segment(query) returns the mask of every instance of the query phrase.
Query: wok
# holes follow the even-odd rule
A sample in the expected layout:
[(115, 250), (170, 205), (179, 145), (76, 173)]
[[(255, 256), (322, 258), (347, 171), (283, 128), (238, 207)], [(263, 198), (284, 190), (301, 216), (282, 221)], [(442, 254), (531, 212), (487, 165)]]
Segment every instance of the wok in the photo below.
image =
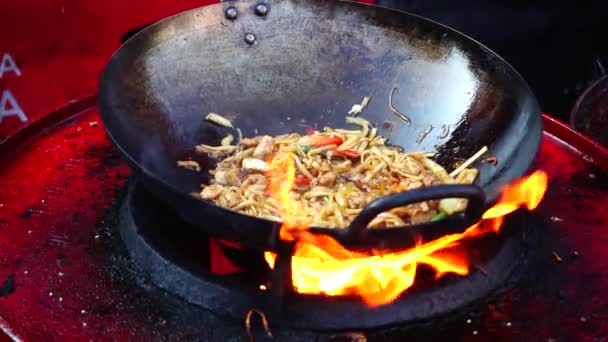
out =
[(596, 81), (591, 84), (582, 94), (578, 99), (570, 115), (570, 126), (606, 147), (608, 147), (608, 138), (605, 133), (608, 120), (608, 75), (604, 75)]
[[(464, 35), (442, 25), (408, 13), (350, 2), (319, 0), (271, 0), (260, 10), (257, 2), (247, 0), (217, 4), (188, 11), (156, 23), (130, 38), (109, 60), (101, 78), (99, 89), (99, 108), (108, 136), (147, 187), (188, 222), (218, 237), (241, 242), (256, 248), (275, 248), (280, 224), (237, 213), (194, 198), (189, 194), (200, 190), (200, 184), (210, 182), (209, 169), (215, 166), (206, 156), (197, 156), (203, 171), (199, 174), (176, 167), (176, 161), (191, 156), (195, 144), (217, 145), (226, 134), (236, 132), (202, 120), (208, 112), (217, 112), (228, 118), (247, 136), (263, 134), (276, 135), (291, 132), (305, 132), (307, 128), (345, 127), (345, 114), (366, 95), (373, 98), (361, 116), (375, 124), (390, 143), (408, 150), (438, 151), (438, 162), (448, 165), (457, 158), (466, 159), (486, 144), (499, 162), (497, 166), (478, 162), (480, 176), (476, 185), (442, 185), (382, 197), (366, 207), (348, 229), (312, 228), (312, 232), (329, 234), (345, 244), (375, 246), (393, 244), (408, 247), (419, 237), (425, 240), (462, 230), (479, 219), (484, 210), (497, 199), (503, 186), (525, 174), (536, 155), (542, 134), (541, 114), (535, 96), (520, 75), (495, 53)], [(469, 204), (465, 213), (434, 223), (396, 228), (366, 230), (367, 224), (378, 214), (391, 208), (423, 200), (451, 197), (469, 198)], [(412, 119), (410, 125), (391, 113), (388, 97), (394, 86), (398, 87), (393, 104)], [(435, 127), (421, 143), (417, 143), (420, 132), (431, 126)], [(450, 128), (449, 136), (443, 138), (443, 124)]]

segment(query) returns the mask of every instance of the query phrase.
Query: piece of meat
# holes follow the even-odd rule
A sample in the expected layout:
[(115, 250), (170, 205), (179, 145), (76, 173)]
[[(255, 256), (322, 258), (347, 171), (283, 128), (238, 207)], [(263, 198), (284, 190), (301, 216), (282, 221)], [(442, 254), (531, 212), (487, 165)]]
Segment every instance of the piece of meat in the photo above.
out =
[(259, 143), (255, 149), (253, 155), (253, 157), (261, 160), (265, 160), (265, 158), (273, 152), (274, 143), (274, 139), (272, 137), (268, 136), (263, 136)]
[(262, 160), (254, 158), (247, 158), (243, 160), (242, 164), (242, 168), (248, 171), (263, 171), (261, 172), (267, 171), (269, 167), (267, 163)]
[(223, 187), (219, 185), (210, 185), (205, 187), (201, 192), (200, 195), (203, 199), (207, 199), (211, 200), (216, 198), (220, 195), (223, 190)]
[(349, 194), (347, 201), (348, 201), (349, 208), (355, 209), (359, 209), (364, 207), (366, 204), (366, 197), (365, 193), (356, 191)]
[(201, 170), (200, 165), (195, 161), (188, 160), (184, 161), (179, 161), (177, 162), (177, 166), (182, 168), (194, 171), (200, 172)]
[(267, 179), (264, 175), (260, 174), (251, 174), (246, 177), (241, 187), (243, 191), (247, 190), (250, 186), (255, 185), (262, 185), (266, 186), (267, 184)]
[(435, 174), (432, 171), (426, 170), (420, 174), (420, 176), (424, 185), (428, 187), (429, 186), (434, 185), (439, 183), (436, 178)]
[(418, 203), (418, 209), (421, 211), (426, 212), (430, 210), (429, 203), (427, 202), (422, 202)]
[(407, 178), (400, 181), (400, 183), (395, 188), (399, 190), (397, 191), (404, 191), (411, 190), (419, 188), (423, 186), (423, 182), (416, 180)]
[(410, 216), (410, 220), (411, 224), (417, 224), (430, 222), (430, 220), (438, 213), (434, 210), (428, 210), (426, 211), (418, 211), (414, 214)]
[(336, 173), (330, 171), (323, 174), (318, 177), (318, 184), (322, 186), (330, 187), (334, 185), (337, 177)]
[(416, 203), (402, 207), (396, 208), (391, 210), (391, 213), (401, 217), (409, 217), (412, 223), (420, 223), (429, 221), (436, 213), (436, 203), (429, 201), (424, 202)]
[(225, 197), (227, 206), (232, 208), (239, 204), (241, 201), (241, 197), (235, 192), (228, 192)]
[(236, 160), (234, 159), (236, 158), (231, 158), (223, 160), (218, 164), (216, 169), (232, 169), (239, 168), (240, 166)]
[(249, 148), (255, 147), (258, 145), (258, 141), (256, 139), (248, 138), (244, 138), (238, 143), (242, 146)]
[(343, 173), (340, 175), (344, 180), (352, 182), (357, 182), (361, 181), (364, 176), (358, 173), (354, 174), (350, 173)]
[(240, 170), (236, 169), (231, 169), (233, 170), (218, 170), (215, 174), (214, 179), (217, 184), (224, 185), (230, 185), (237, 186), (241, 184), (240, 174)]
[(252, 174), (247, 177), (246, 181), (248, 181), (252, 184), (264, 185), (267, 184), (267, 179), (264, 175), (258, 174)]

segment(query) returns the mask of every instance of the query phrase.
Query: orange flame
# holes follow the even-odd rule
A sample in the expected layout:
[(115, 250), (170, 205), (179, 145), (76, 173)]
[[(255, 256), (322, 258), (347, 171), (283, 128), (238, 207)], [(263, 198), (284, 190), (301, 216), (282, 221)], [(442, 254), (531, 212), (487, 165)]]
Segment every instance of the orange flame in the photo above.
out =
[(285, 146), (281, 146), (280, 150), (276, 153), (270, 163), (267, 173), (269, 177), (269, 184), (268, 189), (271, 195), (279, 204), (279, 212), (283, 222), (280, 232), (280, 238), (284, 240), (293, 240), (294, 238), (290, 232), (295, 229), (305, 229), (310, 225), (305, 210), (301, 207), (297, 201), (294, 201), (288, 196), (295, 181), (295, 159), (291, 148)]
[[(309, 233), (303, 230), (310, 225), (305, 218), (305, 211), (288, 196), (295, 180), (295, 170), (294, 155), (288, 147), (283, 147), (272, 159), (268, 173), (270, 180), (269, 193), (280, 205), (279, 209), (283, 222), (280, 235), (282, 239), (291, 240), (296, 239), (296, 247), (292, 261), (292, 280), (296, 291), (303, 294), (321, 294), (330, 296), (349, 295), (358, 295), (370, 306), (377, 306), (392, 302), (402, 293), (414, 284), (418, 265), (427, 265), (435, 269), (437, 279), (449, 272), (463, 276), (468, 274), (469, 268), (466, 258), (450, 252), (449, 248), (457, 246), (464, 239), (477, 237), (492, 232), (498, 232), (502, 224), (504, 216), (524, 206), (529, 210), (535, 209), (540, 203), (547, 188), (548, 178), (546, 172), (538, 171), (505, 189), (498, 203), (484, 213), (481, 221), (466, 229), (463, 233), (447, 235), (432, 241), (421, 243), (410, 249), (395, 253), (365, 253), (349, 251), (331, 237)], [(276, 256), (273, 252), (266, 252), (265, 257), (268, 264), (273, 268)], [(298, 230), (297, 238), (293, 235), (294, 230)]]

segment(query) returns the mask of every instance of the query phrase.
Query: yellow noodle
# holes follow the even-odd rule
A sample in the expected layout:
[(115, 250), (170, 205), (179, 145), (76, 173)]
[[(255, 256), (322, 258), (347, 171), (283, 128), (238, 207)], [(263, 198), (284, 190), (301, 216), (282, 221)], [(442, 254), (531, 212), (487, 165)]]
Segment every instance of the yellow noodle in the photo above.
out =
[[(477, 169), (467, 168), (484, 150), (480, 152), (451, 174), (433, 160), (434, 152), (417, 151), (407, 153), (394, 146), (386, 145), (387, 139), (378, 134), (378, 129), (362, 117), (347, 117), (345, 122), (359, 126), (358, 130), (325, 127), (322, 132), (315, 132), (310, 135), (303, 135), (296, 133), (283, 134), (272, 139), (271, 150), (263, 158), (267, 162), (282, 144), (293, 149), (298, 183), (304, 177), (305, 183), (295, 184), (289, 195), (292, 201), (297, 202), (309, 216), (307, 220), (317, 226), (335, 228), (347, 227), (366, 205), (380, 196), (437, 183), (473, 183), (478, 174)], [(197, 145), (197, 152), (224, 156), (215, 169), (211, 171), (213, 188), (203, 185), (200, 195), (220, 206), (245, 214), (280, 222), (280, 204), (267, 193), (269, 175), (253, 170), (242, 170), (243, 159), (259, 155), (257, 144), (266, 144), (268, 137), (258, 136), (243, 142), (242, 134), (237, 130), (240, 147), (232, 145), (233, 136), (223, 138), (220, 146)], [(451, 212), (464, 209), (460, 202), (454, 203), (447, 201), (429, 201), (392, 210), (378, 215), (370, 224), (371, 228), (409, 225), (416, 214), (431, 215), (445, 208)], [(327, 146), (311, 145), (316, 137), (341, 139), (340, 143)], [(234, 178), (236, 170), (239, 177)]]

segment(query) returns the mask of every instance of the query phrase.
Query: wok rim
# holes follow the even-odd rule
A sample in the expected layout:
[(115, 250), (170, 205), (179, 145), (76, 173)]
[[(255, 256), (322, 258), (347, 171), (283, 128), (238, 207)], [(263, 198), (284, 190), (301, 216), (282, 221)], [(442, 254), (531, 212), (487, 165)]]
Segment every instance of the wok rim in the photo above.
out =
[(583, 105), (591, 100), (590, 96), (599, 95), (595, 93), (599, 90), (597, 88), (601, 86), (605, 83), (608, 87), (608, 74), (607, 74), (592, 82), (578, 98), (573, 107), (570, 113), (569, 120), (569, 125), (574, 129), (580, 132), (582, 127), (577, 127), (576, 117), (581, 114)]

